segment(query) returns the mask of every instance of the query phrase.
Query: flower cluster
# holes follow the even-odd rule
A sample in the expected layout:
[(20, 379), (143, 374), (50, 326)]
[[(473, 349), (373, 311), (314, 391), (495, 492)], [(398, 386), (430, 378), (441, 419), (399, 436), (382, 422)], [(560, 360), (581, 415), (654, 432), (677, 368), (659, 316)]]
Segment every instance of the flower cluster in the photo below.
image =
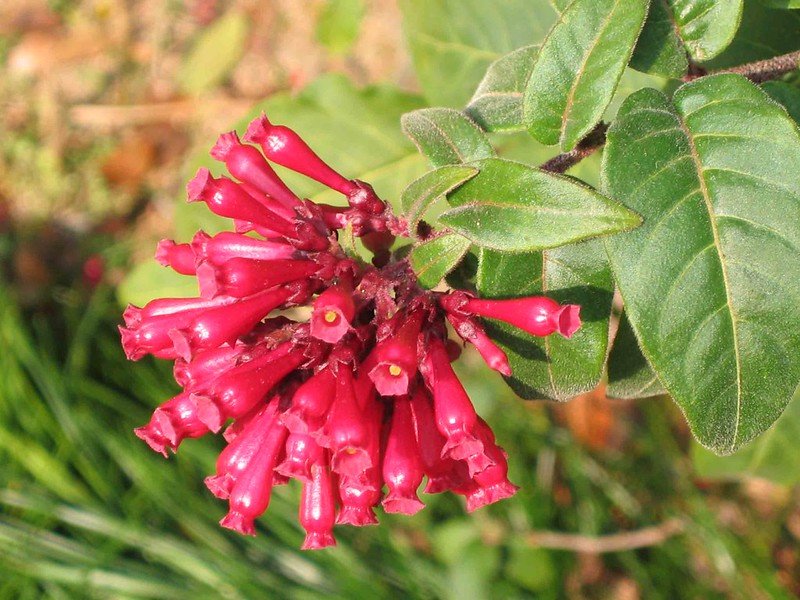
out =
[[(174, 361), (174, 376), (184, 391), (155, 409), (150, 422), (135, 432), (157, 452), (175, 451), (184, 439), (222, 431), (227, 444), (206, 484), (212, 493), (230, 504), (222, 525), (245, 534), (254, 534), (254, 520), (266, 510), (273, 487), (295, 479), (303, 485), (298, 517), (307, 534), (303, 548), (320, 548), (334, 544), (334, 524), (368, 525), (377, 523), (374, 508), (380, 503), (386, 512), (412, 514), (424, 507), (416, 492), (426, 477), (425, 493), (452, 491), (465, 497), (469, 512), (514, 494), (517, 488), (507, 479), (507, 458), (488, 425), (478, 415), (450, 363), (460, 354), (460, 346), (448, 338), (447, 321), (464, 341), (472, 343), (491, 368), (510, 376), (508, 357), (485, 333), (479, 317), (503, 320), (534, 335), (561, 334), (569, 338), (580, 326), (579, 308), (542, 297), (487, 301), (462, 291), (438, 292), (421, 289), (407, 262), (389, 252), (397, 235), (408, 235), (407, 226), (365, 182), (346, 179), (323, 162), (292, 129), (271, 124), (264, 115), (249, 125), (243, 144), (235, 132), (223, 134), (211, 151), (234, 178), (215, 178), (202, 168), (187, 186), (189, 201), (204, 201), (214, 213), (233, 219), (235, 230), (211, 236), (199, 231), (190, 243), (160, 242), (156, 257), (161, 264), (198, 279), (200, 297), (156, 299), (141, 308), (128, 306), (120, 332), (126, 356), (134, 361), (147, 354)], [(308, 176), (345, 195), (348, 205), (338, 208), (299, 198), (281, 181), (268, 160)], [(344, 251), (336, 233), (347, 225), (373, 254), (371, 265)]]

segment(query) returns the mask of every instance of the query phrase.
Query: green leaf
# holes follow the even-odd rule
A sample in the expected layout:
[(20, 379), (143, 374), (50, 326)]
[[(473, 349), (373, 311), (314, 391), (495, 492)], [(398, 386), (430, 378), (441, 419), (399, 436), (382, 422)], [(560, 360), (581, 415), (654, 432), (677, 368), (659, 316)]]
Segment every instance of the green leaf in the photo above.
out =
[(348, 52), (357, 39), (361, 22), (365, 9), (365, 0), (327, 0), (318, 20), (316, 32), (317, 40), (325, 46), (331, 54), (343, 55)]
[(559, 15), (565, 10), (572, 0), (549, 0)]
[(571, 150), (598, 122), (612, 99), (617, 85), (630, 58), (647, 13), (648, 0), (574, 0), (567, 8), (542, 45), (539, 56), (531, 74), (524, 98), (524, 120), (530, 134), (542, 143), (553, 145), (559, 143), (563, 150)]
[(401, 204), (404, 215), (409, 223), (409, 231), (414, 232), (420, 219), (424, 217), (426, 212), (436, 200), (441, 198), (474, 176), (479, 172), (477, 168), (464, 166), (444, 166), (427, 173), (407, 186), (401, 196)]
[(740, 25), (732, 41), (725, 51), (704, 66), (713, 69), (721, 69), (767, 58), (800, 49), (800, 12), (769, 9), (753, 1), (745, 2)]
[(464, 111), (486, 131), (508, 132), (524, 130), (522, 103), (523, 93), (526, 87), (540, 47), (535, 45), (521, 48), (502, 57), (490, 65), (484, 77)]
[(401, 0), (400, 5), (403, 17), (403, 26), (419, 82), (425, 96), (431, 105), (441, 105), (460, 108), (465, 104), (491, 62), (518, 48), (541, 41), (555, 19), (555, 12), (546, 0)]
[(224, 80), (242, 56), (249, 29), (248, 19), (239, 11), (230, 11), (201, 32), (178, 72), (178, 80), (183, 91), (189, 94), (197, 95), (215, 86)]
[(414, 246), (409, 257), (412, 268), (416, 274), (421, 285), (426, 288), (435, 288), (445, 276), (457, 266), (469, 249), (470, 241), (458, 234), (447, 233)]
[(644, 352), (663, 384), (682, 408), (698, 441), (717, 452), (730, 453), (768, 428), (785, 408), (800, 378), (800, 227), (800, 132), (784, 111), (756, 86), (740, 76), (727, 74), (706, 77), (680, 87), (673, 104), (660, 92), (645, 89), (628, 98), (610, 130), (603, 163), (603, 190), (644, 214), (645, 224), (635, 232), (606, 240), (606, 245), (631, 324)]
[(631, 61), (631, 67), (643, 72), (671, 78), (679, 78), (686, 74), (688, 67), (687, 53), (682, 41), (677, 32), (673, 15), (665, 0), (651, 0), (650, 9), (643, 29), (637, 42)]
[(800, 392), (796, 392), (792, 400), (785, 411), (773, 426), (759, 438), (744, 448), (729, 456), (722, 457), (715, 455), (698, 444), (693, 445), (692, 456), (695, 469), (700, 477), (711, 479), (736, 479), (744, 477), (755, 477), (762, 478), (784, 485), (794, 485), (800, 483), (800, 453), (795, 451), (800, 434)]
[(464, 163), (494, 156), (495, 152), (489, 140), (477, 125), (461, 112), (447, 108), (427, 108), (414, 111), (403, 115), (401, 121), (402, 130), (415, 144), (420, 152), (427, 157), (433, 167)]
[(697, 61), (706, 61), (720, 54), (733, 40), (740, 23), (744, 0), (666, 0), (674, 20), (674, 26), (691, 57)]
[(774, 8), (785, 9), (796, 9), (800, 8), (800, 0), (760, 0), (762, 4), (768, 7)]
[(601, 380), (607, 347), (609, 318), (613, 293), (613, 285), (607, 261), (599, 241), (595, 240), (534, 253), (510, 254), (480, 249), (476, 286), (481, 296), (505, 298), (545, 294), (562, 303), (573, 303), (581, 306), (582, 326), (569, 341), (557, 334), (543, 338), (531, 336), (512, 326), (494, 321), (486, 321), (487, 333), (507, 352), (513, 375), (505, 380), (517, 394), (526, 399), (549, 399), (563, 401), (593, 389)]
[(487, 159), (474, 164), (480, 169), (480, 173), (449, 196), (449, 202), (455, 207), (440, 216), (440, 222), (460, 233), (482, 247), (511, 252), (523, 252), (559, 246), (591, 237), (610, 234), (636, 227), (641, 221), (637, 215), (622, 205), (567, 177), (550, 173), (522, 164), (501, 159)]
[(637, 341), (626, 314), (624, 312), (620, 318), (619, 325), (608, 361), (608, 382), (606, 392), (608, 397), (623, 399), (646, 398), (666, 393), (657, 376), (643, 355)]
[(774, 100), (782, 105), (787, 111), (790, 116), (794, 119), (796, 123), (800, 124), (800, 89), (796, 85), (792, 85), (781, 81), (770, 81), (761, 85), (762, 89)]
[(197, 282), (195, 278), (179, 274), (170, 269), (159, 264), (153, 260), (137, 265), (127, 276), (117, 288), (117, 297), (122, 305), (133, 304), (139, 306), (143, 306), (151, 300), (161, 297), (171, 298), (182, 297), (197, 297), (199, 293)]

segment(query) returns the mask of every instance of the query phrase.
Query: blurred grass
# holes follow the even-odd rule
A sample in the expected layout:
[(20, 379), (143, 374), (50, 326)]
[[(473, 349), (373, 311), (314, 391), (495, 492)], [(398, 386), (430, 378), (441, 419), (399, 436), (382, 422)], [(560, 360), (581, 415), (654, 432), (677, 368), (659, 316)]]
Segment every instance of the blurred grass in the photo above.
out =
[[(0, 294), (0, 477), (0, 597), (183, 598), (314, 598), (415, 598), (636, 597), (659, 598), (789, 598), (774, 576), (771, 549), (788, 535), (778, 519), (760, 521), (742, 498), (736, 508), (746, 529), (734, 533), (720, 521), (720, 506), (739, 493), (733, 484), (702, 491), (693, 483), (689, 463), (672, 426), (675, 411), (667, 401), (655, 400), (614, 413), (626, 429), (625, 442), (589, 452), (547, 407), (513, 400), (499, 381), (469, 356), (463, 371), (479, 411), (490, 421), (510, 456), (512, 479), (523, 488), (515, 498), (467, 517), (459, 500), (447, 495), (424, 498), (429, 507), (413, 518), (382, 516), (380, 528), (340, 528), (338, 548), (316, 553), (299, 552), (302, 533), (296, 522), (297, 489), (291, 485), (278, 490), (255, 539), (244, 538), (216, 526), (226, 508), (206, 491), (201, 480), (212, 468), (219, 439), (190, 440), (167, 463), (133, 436), (131, 428), (146, 421), (153, 406), (175, 392), (167, 362), (147, 360), (135, 365), (126, 364), (114, 330), (119, 314), (110, 288), (100, 287), (88, 298), (77, 289), (62, 292), (60, 310), (46, 314), (21, 311), (6, 287)], [(538, 531), (561, 531), (593, 537), (658, 524), (676, 516), (684, 521), (684, 532), (656, 546), (598, 555), (540, 548), (530, 541)], [(771, 509), (790, 512), (792, 504), (784, 501)], [(626, 589), (638, 595), (621, 596)]]

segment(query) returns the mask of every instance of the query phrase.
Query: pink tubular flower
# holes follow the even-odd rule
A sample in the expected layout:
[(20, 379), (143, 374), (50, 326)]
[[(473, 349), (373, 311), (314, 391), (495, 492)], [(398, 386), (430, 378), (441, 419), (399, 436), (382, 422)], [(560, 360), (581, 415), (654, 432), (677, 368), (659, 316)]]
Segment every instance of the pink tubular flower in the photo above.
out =
[(367, 449), (368, 434), (363, 413), (357, 403), (354, 389), (352, 372), (344, 368), (340, 368), (337, 377), (335, 398), (324, 427), (320, 443), (331, 450), (331, 465), (333, 470), (342, 476), (359, 477), (368, 467), (372, 466)]
[[(302, 485), (298, 519), (305, 530), (304, 550), (334, 546), (334, 525), (368, 526), (378, 523), (376, 508), (388, 513), (414, 514), (425, 506), (416, 494), (426, 478), (425, 493), (451, 492), (464, 496), (468, 512), (514, 495), (517, 488), (508, 479), (508, 460), (489, 427), (478, 415), (450, 363), (458, 359), (462, 345), (447, 338), (447, 320), (464, 342), (475, 347), (489, 366), (508, 377), (512, 369), (504, 352), (485, 331), (478, 317), (503, 320), (538, 336), (558, 332), (568, 338), (580, 327), (579, 308), (541, 297), (512, 300), (481, 300), (461, 291), (435, 292), (421, 288), (403, 252), (391, 253), (396, 236), (409, 236), (408, 225), (366, 182), (345, 178), (325, 164), (295, 132), (261, 117), (252, 122), (244, 139), (261, 145), (263, 153), (233, 132), (221, 135), (211, 152), (235, 178), (215, 177), (202, 168), (188, 185), (189, 201), (203, 200), (214, 213), (233, 220), (232, 229), (212, 236), (199, 231), (189, 243), (160, 242), (155, 257), (161, 264), (198, 281), (200, 297), (155, 299), (143, 307), (127, 306), (120, 329), (123, 349), (131, 361), (149, 354), (174, 361), (173, 376), (183, 391), (155, 409), (149, 422), (134, 432), (152, 448), (166, 456), (185, 440), (220, 431), (227, 443), (205, 483), (212, 494), (229, 502), (229, 510), (219, 523), (242, 534), (254, 535), (255, 521), (267, 508), (275, 485)], [(347, 196), (348, 207), (332, 207), (300, 199), (283, 183), (268, 160), (313, 178)], [(339, 233), (346, 228), (374, 255), (369, 261), (347, 251)]]
[(163, 404), (154, 412), (148, 425), (135, 429), (136, 435), (143, 440), (155, 451), (167, 456), (166, 448), (176, 451), (182, 440), (186, 438), (199, 437), (209, 432), (209, 428), (202, 421), (199, 417), (196, 406), (190, 398), (188, 393), (184, 392)]
[(427, 383), (433, 394), (436, 425), (446, 440), (441, 454), (453, 459), (466, 461), (471, 476), (494, 463), (485, 453), (483, 443), (476, 437), (474, 430), (477, 420), (477, 415), (467, 394), (451, 367), (445, 346), (439, 339), (433, 339), (429, 342), (424, 375)]
[(383, 464), (383, 476), (389, 491), (382, 503), (385, 510), (391, 513), (414, 514), (425, 507), (419, 500), (416, 492), (424, 477), (424, 470), (417, 443), (410, 403), (408, 396), (400, 396), (394, 400), (394, 412), (388, 436)]
[(229, 232), (222, 232), (213, 237), (209, 236), (202, 231), (197, 233), (190, 244), (199, 260), (205, 261), (215, 266), (221, 266), (231, 259), (236, 258), (244, 258), (252, 260), (266, 261), (292, 258), (299, 252), (295, 247), (287, 243), (261, 240), (237, 233)]
[(424, 315), (421, 309), (411, 313), (399, 327), (395, 335), (381, 342), (376, 346), (375, 355), (376, 365), (369, 373), (378, 393), (388, 396), (406, 394), (417, 369), (417, 351), (418, 339)]
[(201, 168), (187, 186), (189, 201), (204, 201), (215, 214), (253, 224), (256, 230), (269, 237), (274, 236), (294, 237), (295, 232), (290, 221), (282, 217), (271, 208), (261, 203), (238, 184), (226, 178), (214, 179), (207, 169)]
[(350, 324), (355, 314), (355, 304), (351, 293), (340, 287), (330, 287), (317, 297), (313, 304), (313, 310), (311, 318), (311, 334), (315, 337), (329, 343), (336, 343), (351, 329)]
[(242, 298), (256, 294), (261, 291), (282, 284), (311, 277), (319, 270), (319, 266), (308, 260), (279, 259), (264, 261), (237, 257), (228, 260), (220, 266), (202, 265), (197, 269), (197, 275), (203, 295), (212, 297), (220, 295)]
[(274, 162), (317, 181), (347, 196), (357, 191), (357, 185), (342, 176), (330, 167), (302, 140), (298, 134), (288, 127), (274, 125), (263, 115), (251, 123), (244, 137), (246, 141), (258, 143), (262, 148), (266, 157)]
[(321, 459), (311, 467), (311, 478), (303, 482), (303, 486), (299, 512), (300, 523), (307, 532), (301, 549), (320, 549), (337, 544), (333, 535), (333, 528), (335, 520), (335, 501), (333, 493), (330, 471)]
[[(503, 300), (492, 300), (464, 297), (462, 301), (448, 302), (445, 306), (449, 312), (453, 308), (469, 315), (475, 315), (504, 321), (535, 336), (546, 336), (556, 332), (569, 339), (581, 327), (580, 306), (571, 304), (561, 305), (552, 299), (544, 296), (535, 296), (526, 298)], [(460, 294), (453, 294), (450, 299), (458, 298)]]
[(291, 404), (287, 411), (283, 413), (282, 419), (287, 428), (294, 433), (315, 433), (324, 424), (324, 418), (330, 407), (336, 392), (336, 380), (334, 374), (328, 367), (318, 372), (299, 387), (292, 397)]
[(511, 376), (511, 368), (507, 356), (504, 351), (497, 346), (489, 337), (481, 326), (475, 320), (462, 317), (453, 313), (448, 313), (447, 317), (460, 337), (474, 345), (488, 366), (506, 376)]
[(191, 244), (177, 244), (173, 241), (164, 239), (158, 243), (155, 259), (163, 266), (168, 266), (180, 274), (189, 275), (194, 275), (196, 272), (196, 256)]
[[(301, 201), (286, 185), (278, 176), (262, 155), (255, 147), (241, 143), (236, 132), (230, 132), (221, 134), (210, 153), (214, 158), (225, 163), (228, 170), (233, 176), (261, 193), (278, 200), (283, 206), (291, 208), (301, 205)], [(289, 212), (287, 216), (292, 217), (293, 213)], [(281, 212), (285, 217), (287, 212)]]

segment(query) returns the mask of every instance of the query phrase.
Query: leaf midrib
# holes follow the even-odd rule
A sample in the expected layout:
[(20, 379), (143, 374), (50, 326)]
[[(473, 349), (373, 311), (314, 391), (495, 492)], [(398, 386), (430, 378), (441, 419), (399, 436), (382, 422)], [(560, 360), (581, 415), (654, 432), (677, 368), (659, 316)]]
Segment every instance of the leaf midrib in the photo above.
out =
[(577, 72), (567, 97), (560, 132), (560, 144), (563, 146), (566, 135), (567, 125), (570, 119), (570, 115), (574, 101), (574, 97), (583, 74), (600, 40), (605, 33), (611, 21), (611, 17), (615, 14), (621, 0), (615, 0), (613, 7), (605, 18), (601, 27), (593, 42), (584, 55), (584, 59), (581, 64)]
[(727, 305), (731, 320), (732, 337), (736, 371), (736, 386), (737, 390), (736, 403), (736, 415), (733, 435), (731, 443), (731, 449), (736, 448), (741, 419), (742, 397), (742, 375), (741, 360), (738, 337), (737, 320), (732, 301), (729, 276), (725, 256), (722, 249), (718, 226), (710, 194), (705, 177), (705, 171), (692, 134), (682, 116), (678, 114), (677, 119), (680, 127), (686, 137), (689, 146), (689, 150), (699, 179), (700, 189), (708, 213), (713, 237), (714, 245), (720, 262)]

